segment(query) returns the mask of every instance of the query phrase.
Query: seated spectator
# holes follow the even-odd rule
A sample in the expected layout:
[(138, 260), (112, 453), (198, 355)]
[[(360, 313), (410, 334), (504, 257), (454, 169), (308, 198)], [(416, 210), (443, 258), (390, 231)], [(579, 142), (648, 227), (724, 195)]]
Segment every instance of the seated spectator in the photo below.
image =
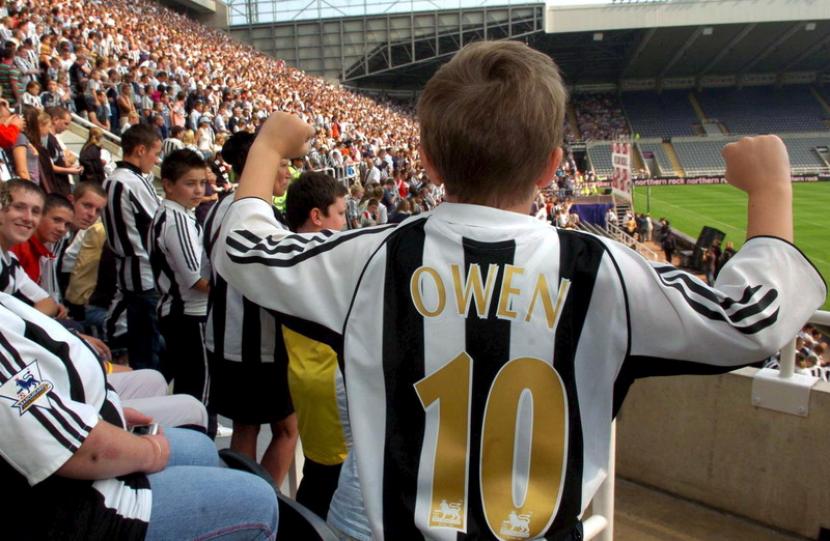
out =
[(106, 177), (103, 163), (101, 153), (103, 142), (103, 131), (99, 128), (89, 128), (88, 138), (81, 150), (79, 157), (79, 162), (82, 168), (80, 175), (81, 182), (87, 182), (102, 185)]
[(83, 169), (76, 163), (74, 154), (63, 145), (58, 136), (66, 131), (71, 121), (71, 114), (64, 107), (46, 107), (46, 112), (50, 115), (51, 121), (47, 137), (46, 149), (51, 161), (55, 180), (56, 192), (65, 195), (71, 194), (71, 187), (69, 175), (79, 175)]
[(11, 250), (16, 256), (22, 267), (33, 281), (46, 291), (57, 302), (61, 301), (61, 293), (58, 281), (57, 269), (55, 264), (60, 246), (57, 246), (65, 237), (73, 220), (74, 210), (70, 201), (60, 194), (50, 194), (46, 196), (42, 214), (34, 232), (27, 241), (12, 246)]
[(182, 126), (173, 126), (170, 132), (170, 136), (163, 140), (161, 158), (162, 160), (167, 156), (171, 154), (175, 151), (185, 147), (181, 139), (182, 135), (185, 130)]
[(408, 218), (412, 216), (412, 209), (410, 201), (407, 199), (401, 199), (398, 203), (396, 209), (392, 214), (389, 219), (389, 223), (393, 223), (397, 224), (402, 222)]
[[(229, 530), (250, 538), (273, 538), (277, 529), (278, 507), (272, 487), (260, 479), (244, 472), (223, 468), (212, 441), (195, 431), (171, 429), (155, 435), (134, 435), (125, 428), (153, 421), (137, 410), (123, 409), (115, 392), (108, 390), (101, 375), (99, 362), (90, 349), (60, 325), (8, 295), (0, 294), (0, 332), (4, 345), (1, 362), (7, 368), (0, 381), (10, 388), (19, 406), (0, 409), (0, 460), (5, 468), (4, 487), (19, 496), (7, 504), (7, 512), (16, 518), (6, 526), (5, 533), (11, 537), (62, 538), (70, 534), (85, 539), (166, 539), (211, 538)], [(31, 337), (40, 337), (37, 344)]]
[(40, 92), (41, 88), (39, 83), (36, 81), (30, 81), (26, 86), (26, 90), (22, 97), (23, 106), (31, 107), (39, 110), (43, 110), (44, 106), (40, 98)]
[(38, 158), (38, 151), (36, 147), (36, 142), (40, 141), (40, 111), (30, 108), (25, 111), (24, 116), (26, 124), (24, 131), (20, 133), (14, 144), (12, 153), (15, 175), (20, 178), (31, 181), (36, 184), (40, 184), (41, 178), (40, 162)]
[(9, 250), (12, 246), (28, 242), (37, 228), (41, 218), (46, 197), (41, 188), (31, 182), (20, 179), (13, 179), (1, 185), (3, 205), (0, 211), (0, 257), (2, 261), (2, 273), (0, 273), (0, 290), (25, 302), (50, 317), (66, 318), (67, 314), (66, 308), (59, 304), (42, 288), (33, 281), (22, 267), (15, 254)]
[(366, 208), (361, 215), (360, 227), (367, 227), (374, 226), (379, 224), (379, 203), (377, 199), (373, 198), (368, 201)]
[(0, 148), (6, 150), (10, 150), (18, 138), (21, 131), (25, 127), (25, 122), (21, 116), (12, 114), (10, 107), (9, 102), (0, 98)]

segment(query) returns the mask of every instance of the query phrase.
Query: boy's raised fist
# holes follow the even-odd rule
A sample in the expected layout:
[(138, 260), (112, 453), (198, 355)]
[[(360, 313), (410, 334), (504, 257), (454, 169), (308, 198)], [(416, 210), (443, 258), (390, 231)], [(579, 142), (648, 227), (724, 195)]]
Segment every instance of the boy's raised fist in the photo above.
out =
[(722, 149), (722, 155), (726, 163), (726, 181), (736, 187), (750, 194), (759, 190), (771, 190), (783, 187), (790, 187), (791, 178), (789, 157), (785, 146), (781, 139), (773, 134), (754, 137), (745, 137), (736, 142), (728, 144)]

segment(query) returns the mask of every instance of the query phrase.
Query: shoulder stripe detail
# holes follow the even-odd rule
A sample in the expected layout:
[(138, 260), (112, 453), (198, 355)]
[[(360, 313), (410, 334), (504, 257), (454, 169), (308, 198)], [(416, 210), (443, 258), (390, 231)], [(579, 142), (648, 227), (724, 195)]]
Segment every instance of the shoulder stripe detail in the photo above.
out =
[(656, 266), (655, 270), (661, 278), (665, 277), (670, 280), (678, 279), (683, 281), (689, 290), (702, 296), (723, 308), (728, 309), (735, 305), (742, 305), (748, 303), (755, 294), (760, 290), (762, 286), (748, 286), (745, 288), (741, 298), (736, 300), (728, 297), (720, 297), (713, 291), (695, 280), (685, 272), (670, 266)]
[[(772, 325), (777, 319), (780, 309), (776, 306), (774, 311), (770, 314), (749, 325), (738, 325), (750, 317), (768, 312), (778, 297), (778, 291), (774, 289), (768, 290), (761, 299), (752, 304), (746, 305), (730, 314), (719, 304), (705, 304), (710, 300), (708, 296), (703, 301), (695, 299), (686, 287), (687, 283), (685, 280), (671, 280), (658, 275), (662, 283), (667, 287), (677, 290), (688, 305), (699, 314), (712, 320), (726, 322), (743, 334), (754, 334)], [(737, 301), (731, 299), (730, 306), (738, 306)], [(746, 297), (746, 290), (743, 296)]]
[(183, 216), (176, 212), (173, 212), (176, 231), (180, 244), (181, 250), (188, 268), (193, 271), (198, 271), (198, 266), (192, 246), (190, 242), (190, 237), (187, 224)]
[[(396, 226), (392, 225), (385, 227), (365, 229), (350, 235), (345, 234), (312, 248), (307, 249), (288, 259), (279, 259), (265, 256), (273, 255), (269, 250), (261, 246), (261, 242), (253, 247), (247, 247), (233, 237), (227, 237), (227, 246), (243, 254), (250, 252), (263, 255), (246, 255), (228, 254), (232, 261), (242, 264), (262, 264), (273, 267), (289, 267), (333, 249), (343, 243), (364, 235), (385, 233)], [(296, 249), (301, 250), (301, 246)]]

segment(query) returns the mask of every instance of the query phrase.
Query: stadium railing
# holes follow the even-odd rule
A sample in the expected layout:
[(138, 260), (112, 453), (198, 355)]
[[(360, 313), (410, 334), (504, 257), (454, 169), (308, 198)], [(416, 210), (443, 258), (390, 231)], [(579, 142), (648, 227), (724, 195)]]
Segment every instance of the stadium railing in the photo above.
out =
[[(772, 368), (760, 368), (753, 376), (751, 399), (752, 405), (758, 407), (800, 417), (807, 417), (809, 413), (813, 388), (821, 379), (822, 375), (810, 372), (796, 372), (795, 368), (796, 350), (796, 336), (781, 349), (778, 369)], [(830, 326), (830, 312), (820, 310), (815, 312), (807, 323), (811, 324)]]
[(659, 255), (642, 243), (635, 239), (618, 226), (612, 223), (607, 224), (607, 229), (613, 238), (628, 246), (633, 246), (637, 252), (652, 261), (660, 261)]
[[(80, 116), (75, 113), (71, 113), (72, 121), (89, 130), (89, 129), (97, 127), (92, 123)], [(120, 146), (121, 142), (121, 138), (110, 131), (101, 129), (105, 138), (114, 143)]]

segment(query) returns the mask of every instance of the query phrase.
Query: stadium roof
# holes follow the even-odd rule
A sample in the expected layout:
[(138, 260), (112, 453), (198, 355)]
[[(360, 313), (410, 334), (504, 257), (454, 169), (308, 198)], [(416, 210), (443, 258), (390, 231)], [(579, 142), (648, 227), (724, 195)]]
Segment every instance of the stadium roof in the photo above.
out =
[(339, 78), (349, 85), (390, 89), (416, 90), (462, 45), (478, 39), (519, 39), (555, 58), (571, 86), (613, 85), (625, 89), (674, 88), (766, 84), (830, 82), (830, 0), (548, 0), (544, 2), (514, 0), (229, 0), (231, 10), (243, 8), (246, 24), (230, 27), (233, 34), (312, 73)]

